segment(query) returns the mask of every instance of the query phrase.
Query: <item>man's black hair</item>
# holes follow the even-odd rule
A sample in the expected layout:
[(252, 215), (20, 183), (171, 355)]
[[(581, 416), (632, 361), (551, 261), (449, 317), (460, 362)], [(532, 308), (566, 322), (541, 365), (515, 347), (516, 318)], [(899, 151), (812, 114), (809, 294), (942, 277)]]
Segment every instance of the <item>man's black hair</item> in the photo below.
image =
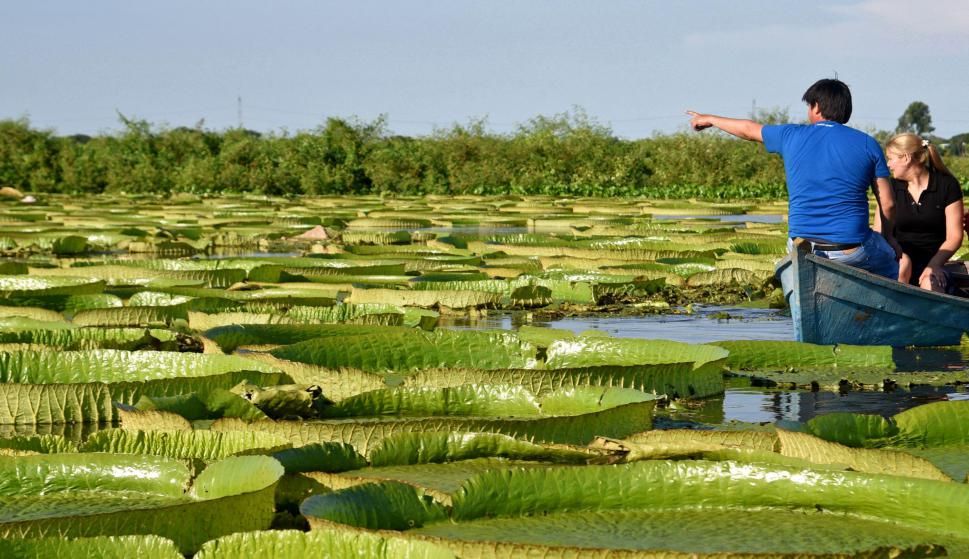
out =
[(810, 106), (817, 104), (821, 114), (825, 119), (843, 124), (847, 123), (852, 113), (852, 103), (850, 90), (846, 84), (836, 79), (821, 79), (808, 88), (801, 99)]

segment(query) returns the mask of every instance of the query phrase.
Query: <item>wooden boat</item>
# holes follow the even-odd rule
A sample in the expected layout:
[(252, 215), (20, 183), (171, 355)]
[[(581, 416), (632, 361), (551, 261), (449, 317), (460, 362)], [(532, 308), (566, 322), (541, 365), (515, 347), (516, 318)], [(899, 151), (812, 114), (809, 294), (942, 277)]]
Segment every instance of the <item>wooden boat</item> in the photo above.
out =
[(804, 243), (776, 266), (776, 274), (780, 279), (793, 318), (796, 340), (818, 344), (885, 345), (898, 346), (935, 346), (958, 345), (964, 332), (969, 331), (969, 299), (932, 292), (882, 277), (811, 254)]

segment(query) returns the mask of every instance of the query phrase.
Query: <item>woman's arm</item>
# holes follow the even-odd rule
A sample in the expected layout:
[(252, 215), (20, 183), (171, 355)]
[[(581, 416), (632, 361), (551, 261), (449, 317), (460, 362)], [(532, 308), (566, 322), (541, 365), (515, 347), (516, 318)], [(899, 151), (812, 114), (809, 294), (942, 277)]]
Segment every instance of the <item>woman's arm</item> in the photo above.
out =
[(964, 207), (963, 200), (961, 199), (949, 204), (945, 209), (946, 231), (946, 238), (936, 253), (931, 259), (920, 277), (920, 283), (931, 275), (941, 275), (942, 267), (961, 246), (963, 237), (963, 223)]

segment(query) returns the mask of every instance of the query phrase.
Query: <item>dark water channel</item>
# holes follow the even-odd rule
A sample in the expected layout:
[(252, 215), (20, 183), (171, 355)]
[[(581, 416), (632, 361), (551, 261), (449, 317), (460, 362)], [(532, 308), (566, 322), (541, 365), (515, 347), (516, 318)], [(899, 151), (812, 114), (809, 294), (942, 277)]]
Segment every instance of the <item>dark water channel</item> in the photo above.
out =
[[(879, 414), (887, 417), (921, 404), (942, 400), (969, 399), (966, 387), (947, 386), (939, 387), (923, 386), (887, 391), (867, 391), (847, 390), (842, 392), (778, 389), (753, 386), (746, 377), (728, 378), (727, 388), (723, 396), (685, 404), (679, 404), (658, 412), (658, 426), (673, 427), (691, 422), (719, 425), (734, 423), (804, 422), (818, 415), (836, 412)], [(695, 306), (692, 314), (570, 317), (547, 320), (522, 312), (493, 313), (479, 318), (442, 317), (441, 326), (446, 328), (512, 330), (525, 324), (536, 326), (569, 330), (576, 333), (597, 329), (616, 337), (671, 340), (689, 343), (704, 343), (728, 340), (793, 340), (793, 327), (790, 317), (776, 310)], [(956, 349), (933, 349), (907, 350), (897, 349), (892, 354), (899, 372), (969, 371), (969, 351)]]

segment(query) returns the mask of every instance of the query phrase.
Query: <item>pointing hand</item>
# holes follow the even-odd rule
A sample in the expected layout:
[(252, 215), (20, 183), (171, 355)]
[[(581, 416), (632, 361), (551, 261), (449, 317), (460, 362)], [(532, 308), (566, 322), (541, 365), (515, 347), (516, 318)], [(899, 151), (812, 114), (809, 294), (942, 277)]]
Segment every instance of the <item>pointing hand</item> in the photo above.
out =
[(691, 126), (694, 130), (699, 131), (711, 127), (713, 125), (710, 119), (711, 115), (701, 114), (694, 111), (686, 111), (686, 114), (692, 116), (690, 123)]

